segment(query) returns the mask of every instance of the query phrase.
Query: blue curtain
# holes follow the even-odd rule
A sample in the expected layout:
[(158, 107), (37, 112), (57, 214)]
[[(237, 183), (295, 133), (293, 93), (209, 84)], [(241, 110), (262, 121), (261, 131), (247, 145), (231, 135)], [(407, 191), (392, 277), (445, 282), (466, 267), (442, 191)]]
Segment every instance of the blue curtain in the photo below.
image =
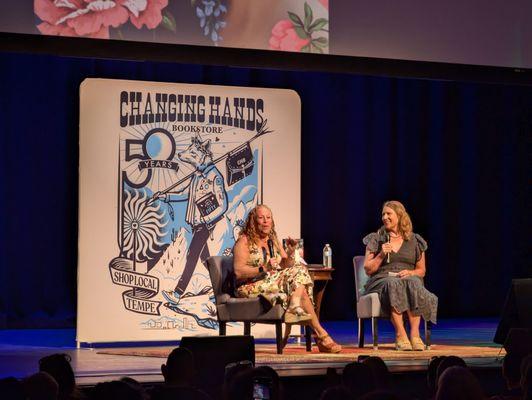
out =
[(363, 253), (362, 236), (379, 228), (381, 205), (388, 198), (403, 201), (412, 216), (415, 231), (428, 240), (426, 285), (440, 298), (440, 317), (497, 316), (512, 278), (527, 276), (530, 260), (530, 134), (532, 123), (532, 92), (529, 87), (375, 77), (340, 74), (106, 60), (2, 53), (0, 57), (0, 121), (2, 150), (0, 176), (0, 327), (61, 327), (74, 325), (76, 308), (78, 176), (78, 128), (79, 84), (88, 77), (284, 88), (296, 89), (302, 100), (302, 233), (309, 262), (320, 262), (322, 245), (329, 242), (333, 249), (334, 279), (327, 288), (321, 314), (326, 319), (351, 319), (354, 315), (354, 287), (351, 257)]

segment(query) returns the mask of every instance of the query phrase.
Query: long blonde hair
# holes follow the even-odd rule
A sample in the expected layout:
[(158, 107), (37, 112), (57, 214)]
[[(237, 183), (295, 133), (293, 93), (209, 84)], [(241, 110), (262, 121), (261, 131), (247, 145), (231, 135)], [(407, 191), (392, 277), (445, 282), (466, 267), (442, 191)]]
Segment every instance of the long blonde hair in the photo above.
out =
[[(413, 227), (411, 219), (404, 206), (401, 202), (394, 200), (384, 202), (382, 209), (383, 208), (386, 207), (390, 208), (397, 214), (398, 218), (398, 233), (402, 236), (404, 240), (410, 240), (412, 236), (413, 231)], [(383, 225), (380, 230), (384, 233), (385, 229)]]
[(269, 239), (272, 239), (275, 247), (278, 247), (278, 241), (277, 234), (275, 230), (275, 223), (273, 218), (273, 214), (270, 208), (263, 204), (259, 204), (252, 209), (249, 213), (246, 220), (244, 227), (240, 232), (239, 237), (243, 235), (247, 237), (249, 242), (256, 243), (258, 238), (257, 229), (257, 213), (259, 208), (264, 208), (271, 212), (272, 218), (272, 226), (271, 230), (269, 234)]

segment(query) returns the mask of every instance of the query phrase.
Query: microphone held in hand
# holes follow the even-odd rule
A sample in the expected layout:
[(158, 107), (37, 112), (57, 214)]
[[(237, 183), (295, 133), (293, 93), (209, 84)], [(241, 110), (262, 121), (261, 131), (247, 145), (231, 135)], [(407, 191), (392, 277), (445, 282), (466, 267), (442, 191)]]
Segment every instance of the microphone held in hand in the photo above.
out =
[[(385, 234), (386, 242), (389, 243), (391, 242), (391, 238), (389, 233), (387, 233)], [(387, 263), (390, 263), (390, 253), (387, 253)]]
[(264, 263), (266, 264), (267, 260), (267, 249), (264, 247), (262, 247), (262, 254)]
[(272, 239), (268, 239), (267, 243), (269, 250), (269, 254), (272, 259), (274, 256), (274, 248), (273, 241)]

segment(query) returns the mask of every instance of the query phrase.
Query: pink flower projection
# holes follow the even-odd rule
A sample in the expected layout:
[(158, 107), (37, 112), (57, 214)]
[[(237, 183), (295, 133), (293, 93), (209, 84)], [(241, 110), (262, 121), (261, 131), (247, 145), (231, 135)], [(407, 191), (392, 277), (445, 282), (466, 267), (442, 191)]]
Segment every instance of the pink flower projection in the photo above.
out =
[(37, 27), (41, 33), (49, 35), (68, 36), (82, 36), (94, 38), (109, 38), (109, 27), (117, 28), (130, 20), (139, 30), (143, 25), (152, 30), (162, 22), (162, 10), (168, 5), (168, 0), (38, 0), (34, 0), (34, 13), (43, 21)]
[[(150, 29), (155, 29), (162, 21), (162, 11), (168, 4), (168, 0), (145, 0), (142, 2), (147, 3), (146, 8), (141, 12), (134, 13), (130, 14), (130, 19), (133, 24), (136, 28), (141, 29), (143, 25)], [(130, 0), (123, 3), (139, 3), (142, 1), (134, 1)], [(128, 6), (124, 4), (126, 7)]]
[(295, 30), (294, 24), (289, 20), (281, 20), (275, 24), (272, 30), (272, 35), (269, 41), (269, 48), (273, 50), (293, 51), (298, 52), (311, 41), (308, 39), (303, 39), (299, 37)]
[[(274, 25), (269, 42), (269, 48), (273, 50), (279, 50), (296, 52), (319, 53), (327, 52), (329, 44), (328, 37), (328, 19), (321, 17), (316, 18), (312, 7), (305, 1), (303, 5), (303, 14), (298, 15), (297, 13), (291, 11), (287, 11), (288, 19), (284, 19), (279, 21)], [(325, 6), (328, 2), (321, 1), (321, 4)]]

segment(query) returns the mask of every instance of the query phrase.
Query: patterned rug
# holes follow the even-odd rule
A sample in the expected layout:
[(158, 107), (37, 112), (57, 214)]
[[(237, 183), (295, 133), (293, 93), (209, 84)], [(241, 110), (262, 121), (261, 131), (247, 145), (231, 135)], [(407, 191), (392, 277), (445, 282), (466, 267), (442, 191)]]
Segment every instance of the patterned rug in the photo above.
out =
[[(313, 347), (312, 352), (306, 352), (304, 346), (290, 345), (286, 347), (282, 355), (277, 355), (274, 345), (256, 345), (256, 364), (292, 364), (348, 362), (356, 360), (359, 355), (365, 355), (378, 356), (387, 361), (412, 360), (428, 360), (434, 356), (446, 356), (453, 355), (465, 358), (491, 358), (502, 356), (506, 353), (498, 347), (483, 347), (448, 345), (433, 345), (430, 350), (419, 352), (403, 352), (395, 351), (392, 344), (384, 344), (377, 350), (367, 347), (361, 349), (356, 346), (344, 346), (342, 352), (337, 354), (331, 354), (319, 353), (316, 347)], [(144, 347), (138, 348), (104, 349), (96, 351), (99, 354), (166, 358), (174, 347)]]

